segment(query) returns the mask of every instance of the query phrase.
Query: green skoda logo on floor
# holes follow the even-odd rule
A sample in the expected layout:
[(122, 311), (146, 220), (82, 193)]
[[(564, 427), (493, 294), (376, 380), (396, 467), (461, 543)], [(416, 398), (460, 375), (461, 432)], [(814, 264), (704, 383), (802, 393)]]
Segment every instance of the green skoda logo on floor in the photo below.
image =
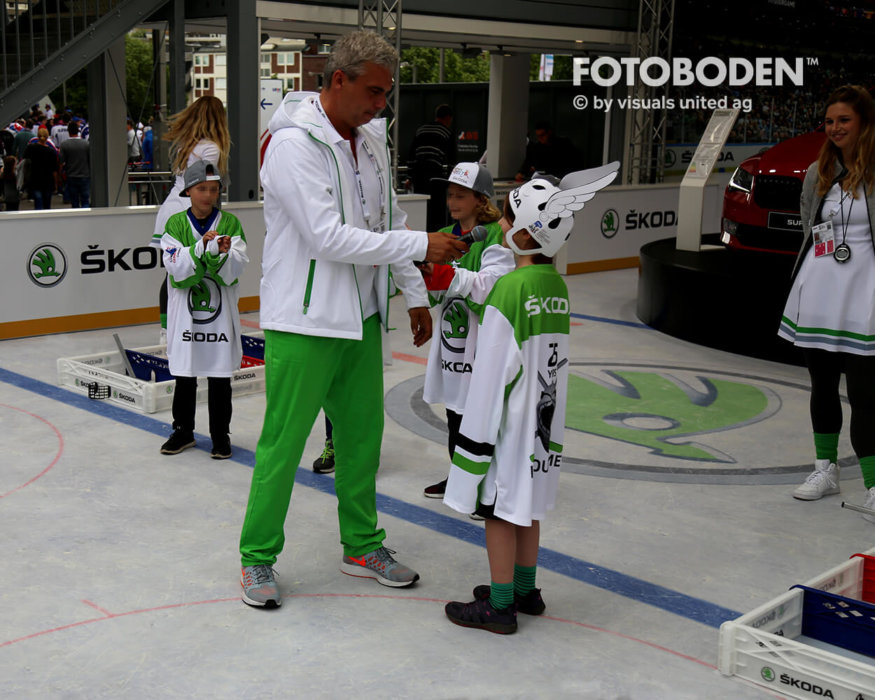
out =
[[(567, 404), (562, 439), (562, 470), (566, 473), (672, 482), (727, 483), (783, 483), (786, 474), (811, 472), (808, 441), (797, 440), (801, 424), (809, 420), (810, 385), (798, 381), (713, 368), (655, 364), (646, 362), (613, 363), (571, 360), (568, 366)], [(422, 400), (423, 377), (413, 377), (388, 391), (386, 409), (398, 423), (423, 436), (445, 445), (446, 433), (443, 421)], [(450, 371), (470, 371), (470, 364), (446, 362)], [(762, 450), (763, 443), (783, 442), (780, 453)], [(545, 377), (541, 385), (545, 409), (550, 406)], [(786, 613), (779, 608), (776, 613), (779, 618)], [(849, 452), (849, 443), (839, 448)], [(442, 343), (449, 340), (441, 333)]]
[(611, 238), (617, 233), (618, 229), (619, 216), (615, 209), (609, 209), (603, 214), (600, 227), (602, 235), (607, 238)]
[(697, 376), (697, 387), (667, 372), (605, 369), (600, 376), (585, 377), (570, 373), (566, 426), (572, 429), (648, 448), (654, 454), (683, 459), (716, 462), (735, 462), (733, 458), (712, 447), (696, 444), (691, 437), (727, 430), (763, 420), (778, 410), (760, 386), (713, 377)]

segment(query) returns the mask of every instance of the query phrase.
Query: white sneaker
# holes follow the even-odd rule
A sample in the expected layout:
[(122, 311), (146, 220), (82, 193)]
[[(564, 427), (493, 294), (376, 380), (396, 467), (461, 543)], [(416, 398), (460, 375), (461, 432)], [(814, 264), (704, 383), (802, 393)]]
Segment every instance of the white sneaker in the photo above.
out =
[[(866, 499), (863, 504), (863, 507), (870, 509), (875, 510), (875, 487), (871, 487), (868, 491)], [(862, 517), (867, 521), (875, 523), (875, 515), (863, 514), (862, 513)]]
[(839, 478), (840, 470), (838, 466), (826, 459), (815, 461), (815, 470), (806, 478), (805, 482), (794, 490), (793, 497), (802, 500), (817, 500), (824, 496), (840, 493)]

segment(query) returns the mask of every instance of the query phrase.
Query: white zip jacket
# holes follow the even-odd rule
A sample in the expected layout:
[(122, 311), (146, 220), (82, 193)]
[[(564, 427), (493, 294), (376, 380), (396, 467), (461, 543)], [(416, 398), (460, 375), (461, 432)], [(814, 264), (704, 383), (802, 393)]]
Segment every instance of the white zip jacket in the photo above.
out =
[(396, 283), (404, 291), (408, 308), (429, 306), (425, 284), (411, 261), (425, 259), (428, 243), (427, 234), (405, 229), (406, 214), (398, 208), (391, 179), (384, 119), (375, 119), (357, 129), (359, 159), (369, 157), (361, 142), (365, 142), (383, 176), (383, 233), (369, 231), (357, 201), (358, 185), (349, 154), (350, 144), (340, 136), (313, 101), (320, 99), (317, 93), (288, 93), (270, 121), (271, 138), (260, 173), (265, 195), (264, 212), (266, 228), (260, 294), (261, 328), (294, 333), (361, 340), (362, 334), (362, 296), (366, 301), (371, 289), (359, 289), (354, 265), (375, 265), (378, 309), (385, 329), (388, 317), (389, 263)]

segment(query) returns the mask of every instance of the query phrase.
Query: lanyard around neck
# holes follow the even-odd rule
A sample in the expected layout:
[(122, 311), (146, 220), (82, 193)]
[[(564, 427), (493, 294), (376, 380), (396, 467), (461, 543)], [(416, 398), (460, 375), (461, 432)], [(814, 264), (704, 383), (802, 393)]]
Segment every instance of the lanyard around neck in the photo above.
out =
[[(372, 215), (365, 196), (363, 182), (358, 162), (358, 158), (354, 156), (354, 172), (363, 215), (368, 229), (373, 231), (384, 232), (385, 208), (385, 193), (386, 189), (383, 170), (365, 138), (362, 138), (361, 145), (367, 156), (377, 176), (379, 187), (379, 216), (376, 220), (372, 220)], [(317, 95), (313, 100), (314, 105), (327, 124), (332, 124), (320, 103), (320, 99)], [(354, 130), (353, 139), (356, 135)], [(352, 150), (352, 141), (350, 145)]]

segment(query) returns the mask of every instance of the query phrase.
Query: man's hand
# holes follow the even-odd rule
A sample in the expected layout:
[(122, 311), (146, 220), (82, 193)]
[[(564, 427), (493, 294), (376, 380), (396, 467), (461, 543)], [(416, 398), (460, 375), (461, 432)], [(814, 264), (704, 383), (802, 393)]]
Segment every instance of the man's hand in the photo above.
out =
[(428, 234), (428, 246), (426, 256), (427, 262), (440, 263), (445, 263), (459, 258), (469, 250), (467, 244), (463, 243), (451, 233), (445, 232), (433, 232)]
[(429, 309), (425, 307), (414, 307), (407, 310), (410, 317), (410, 324), (413, 335), (413, 342), (416, 347), (420, 347), (430, 339), (432, 335), (432, 319)]

